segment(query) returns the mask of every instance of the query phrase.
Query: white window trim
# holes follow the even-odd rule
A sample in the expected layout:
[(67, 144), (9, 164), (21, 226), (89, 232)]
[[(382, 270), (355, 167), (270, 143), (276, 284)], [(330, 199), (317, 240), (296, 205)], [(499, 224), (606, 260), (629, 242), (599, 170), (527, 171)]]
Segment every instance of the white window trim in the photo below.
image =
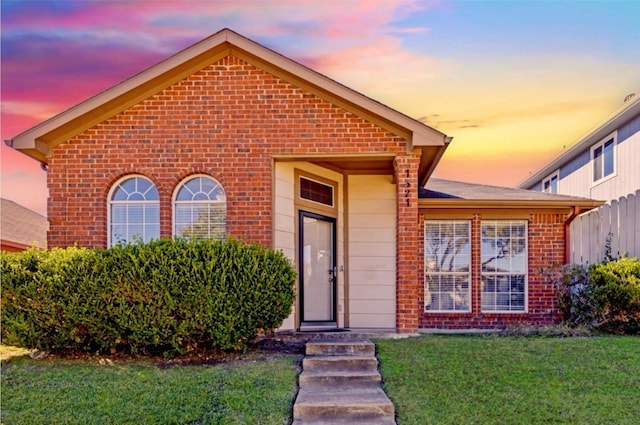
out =
[[(423, 300), (423, 310), (425, 314), (442, 313), (457, 313), (464, 314), (472, 312), (472, 267), (473, 257), (471, 252), (473, 243), (472, 239), (472, 233), (471, 229), (472, 225), (471, 220), (425, 220), (423, 228), (423, 238), (426, 238), (426, 229), (427, 223), (436, 221), (450, 223), (463, 222), (468, 224), (468, 237), (470, 247), (469, 258), (469, 272), (435, 272), (430, 274), (439, 276), (443, 275), (464, 276), (468, 276), (468, 308), (459, 310), (445, 310), (441, 309), (437, 310), (427, 309), (426, 300)], [(425, 263), (424, 280), (423, 284), (426, 293), (426, 280), (427, 272)], [(423, 260), (426, 264), (426, 249), (424, 249)]]
[[(172, 228), (171, 230), (172, 238), (176, 237), (175, 231), (176, 221), (176, 204), (189, 204), (200, 203), (205, 204), (218, 202), (219, 203), (225, 203), (225, 220), (227, 217), (227, 208), (226, 191), (224, 187), (220, 181), (214, 177), (207, 174), (192, 174), (180, 180), (174, 189), (172, 196)], [(201, 201), (177, 201), (177, 197), (180, 190), (186, 182), (198, 177), (202, 177), (211, 179), (220, 185), (225, 195), (225, 200), (223, 201), (199, 200)], [(226, 224), (225, 226), (225, 235), (228, 235)]]
[(157, 191), (157, 187), (153, 181), (144, 175), (138, 174), (130, 174), (122, 177), (112, 184), (107, 195), (107, 247), (113, 247), (112, 242), (111, 215), (112, 205), (116, 204), (153, 204), (157, 203), (160, 207), (160, 200), (154, 201), (147, 200), (141, 201), (113, 201), (112, 198), (116, 189), (120, 186), (121, 183), (127, 180), (135, 178), (141, 178), (150, 182)]
[(541, 186), (541, 191), (545, 193), (553, 193), (555, 192), (545, 192), (545, 184), (547, 181), (551, 181), (555, 176), (556, 178), (556, 186), (557, 190), (555, 193), (558, 194), (560, 193), (560, 176), (559, 169), (546, 176), (542, 181)]
[[(488, 221), (496, 221), (523, 222), (525, 226), (525, 269), (524, 278), (525, 282), (524, 293), (524, 310), (485, 310), (482, 306), (482, 280), (483, 274), (481, 266), (480, 269), (480, 309), (481, 313), (494, 314), (503, 314), (507, 315), (518, 314), (525, 314), (529, 312), (529, 299), (528, 301), (529, 289), (528, 285), (529, 279), (528, 271), (529, 262), (528, 251), (529, 245), (528, 220), (515, 220), (505, 219), (503, 220), (500, 219), (496, 220), (481, 220), (480, 227), (482, 223)], [(482, 248), (480, 248), (480, 258), (482, 258)], [(482, 240), (482, 236), (480, 233), (480, 237)]]
[[(591, 146), (590, 151), (589, 172), (591, 184), (591, 188), (598, 185), (617, 176), (617, 131), (615, 131), (606, 137), (602, 139), (598, 142)], [(603, 170), (604, 172), (604, 144), (609, 141), (613, 139), (613, 172), (610, 174), (601, 178), (598, 180), (594, 180), (594, 151), (600, 147), (603, 147)]]

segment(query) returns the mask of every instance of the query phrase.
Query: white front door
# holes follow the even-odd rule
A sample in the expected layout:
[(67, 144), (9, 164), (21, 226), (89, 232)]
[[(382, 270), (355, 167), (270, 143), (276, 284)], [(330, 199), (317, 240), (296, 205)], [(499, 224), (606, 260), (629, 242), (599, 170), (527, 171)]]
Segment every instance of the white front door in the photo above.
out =
[(300, 259), (299, 269), (301, 300), (301, 322), (311, 322), (336, 323), (336, 263), (335, 259), (336, 243), (336, 224), (335, 219), (318, 214), (300, 211), (299, 215)]

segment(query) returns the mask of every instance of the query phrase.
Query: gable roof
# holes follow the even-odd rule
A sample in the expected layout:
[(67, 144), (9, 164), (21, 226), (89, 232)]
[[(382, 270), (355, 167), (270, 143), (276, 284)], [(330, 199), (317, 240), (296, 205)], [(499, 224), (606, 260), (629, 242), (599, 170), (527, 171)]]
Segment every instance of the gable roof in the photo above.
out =
[(470, 208), (487, 208), (492, 209), (499, 208), (503, 209), (514, 208), (542, 209), (569, 208), (577, 207), (583, 212), (601, 205), (605, 202), (580, 197), (545, 193), (536, 191), (470, 183), (439, 179), (430, 179), (425, 188), (420, 189), (419, 196), (419, 207), (432, 209), (439, 208), (455, 208), (459, 209)]
[(516, 186), (519, 188), (527, 188), (532, 187), (540, 182), (549, 175), (581, 154), (622, 126), (640, 114), (640, 94), (630, 99), (622, 106), (598, 124), (585, 135), (580, 138), (571, 146), (531, 175)]
[(73, 107), (21, 133), (7, 143), (13, 147), (38, 160), (46, 163), (54, 147), (81, 133), (85, 130), (140, 102), (209, 65), (229, 55), (238, 57), (361, 117), (377, 124), (394, 134), (405, 139), (407, 153), (418, 147), (423, 153), (419, 172), (421, 183), (426, 182), (445, 150), (451, 138), (427, 125), (349, 88), (315, 71), (228, 29), (223, 30), (181, 51), (161, 62)]
[(39, 248), (46, 248), (46, 236), (48, 228), (48, 223), (47, 218), (33, 211), (10, 200), (4, 199), (0, 199), (0, 237), (3, 246), (6, 245), (15, 248), (25, 249), (36, 243)]

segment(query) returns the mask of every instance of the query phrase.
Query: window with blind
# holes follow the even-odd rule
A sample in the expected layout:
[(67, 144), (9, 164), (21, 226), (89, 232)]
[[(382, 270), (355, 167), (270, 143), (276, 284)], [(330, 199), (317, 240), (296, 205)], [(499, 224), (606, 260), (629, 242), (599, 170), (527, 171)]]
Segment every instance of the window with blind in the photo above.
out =
[(483, 312), (523, 312), (527, 310), (527, 222), (522, 220), (492, 220), (490, 221), (482, 221), (481, 226), (481, 306)]
[(137, 242), (147, 242), (160, 236), (159, 196), (155, 185), (147, 178), (140, 176), (128, 176), (118, 182), (112, 187), (108, 199), (108, 210), (109, 246)]
[(190, 177), (181, 183), (176, 190), (174, 198), (174, 236), (195, 239), (223, 239), (226, 235), (226, 196), (223, 188), (218, 181), (208, 176), (199, 175)]
[(470, 264), (471, 260), (470, 249), (470, 222), (463, 220), (450, 221), (438, 220), (427, 220), (425, 224), (424, 242), (425, 246), (425, 312), (470, 312)]

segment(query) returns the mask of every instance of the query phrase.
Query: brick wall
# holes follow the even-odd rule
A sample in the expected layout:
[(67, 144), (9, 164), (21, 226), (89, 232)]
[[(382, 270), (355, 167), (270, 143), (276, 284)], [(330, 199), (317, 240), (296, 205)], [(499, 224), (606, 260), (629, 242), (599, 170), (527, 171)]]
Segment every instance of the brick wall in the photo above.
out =
[(226, 192), (228, 217), (227, 230), (230, 235), (271, 246), (272, 154), (404, 152), (404, 140), (357, 116), (333, 105), (235, 57), (228, 56), (123, 112), (99, 124), (55, 148), (49, 164), (48, 183), (50, 192), (48, 214), (50, 222), (49, 245), (62, 247), (77, 244), (85, 246), (107, 246), (107, 195), (114, 182), (127, 174), (142, 174), (156, 184), (160, 196), (161, 236), (172, 236), (172, 194), (179, 182), (191, 174), (202, 173), (212, 176), (222, 184)]
[(396, 258), (396, 331), (402, 333), (417, 332), (420, 307), (418, 302), (420, 287), (418, 283), (418, 271), (422, 258), (416, 255), (421, 237), (419, 228), (417, 185), (418, 178), (417, 174), (420, 157), (417, 153), (413, 155), (398, 155), (394, 162), (397, 196), (397, 218), (396, 247), (397, 251)]
[(481, 273), (480, 246), (481, 232), (480, 226), (482, 218), (481, 214), (474, 214), (471, 220), (471, 255), (472, 259), (471, 288), (471, 313), (452, 313), (424, 312), (424, 215), (420, 217), (420, 234), (419, 249), (421, 262), (418, 269), (418, 277), (420, 281), (419, 298), (419, 328), (465, 329), (474, 328), (498, 328), (514, 324), (545, 325), (560, 322), (560, 316), (557, 310), (555, 292), (543, 273), (552, 267), (562, 264), (564, 260), (564, 214), (531, 214), (528, 219), (528, 313), (482, 313), (481, 308)]

